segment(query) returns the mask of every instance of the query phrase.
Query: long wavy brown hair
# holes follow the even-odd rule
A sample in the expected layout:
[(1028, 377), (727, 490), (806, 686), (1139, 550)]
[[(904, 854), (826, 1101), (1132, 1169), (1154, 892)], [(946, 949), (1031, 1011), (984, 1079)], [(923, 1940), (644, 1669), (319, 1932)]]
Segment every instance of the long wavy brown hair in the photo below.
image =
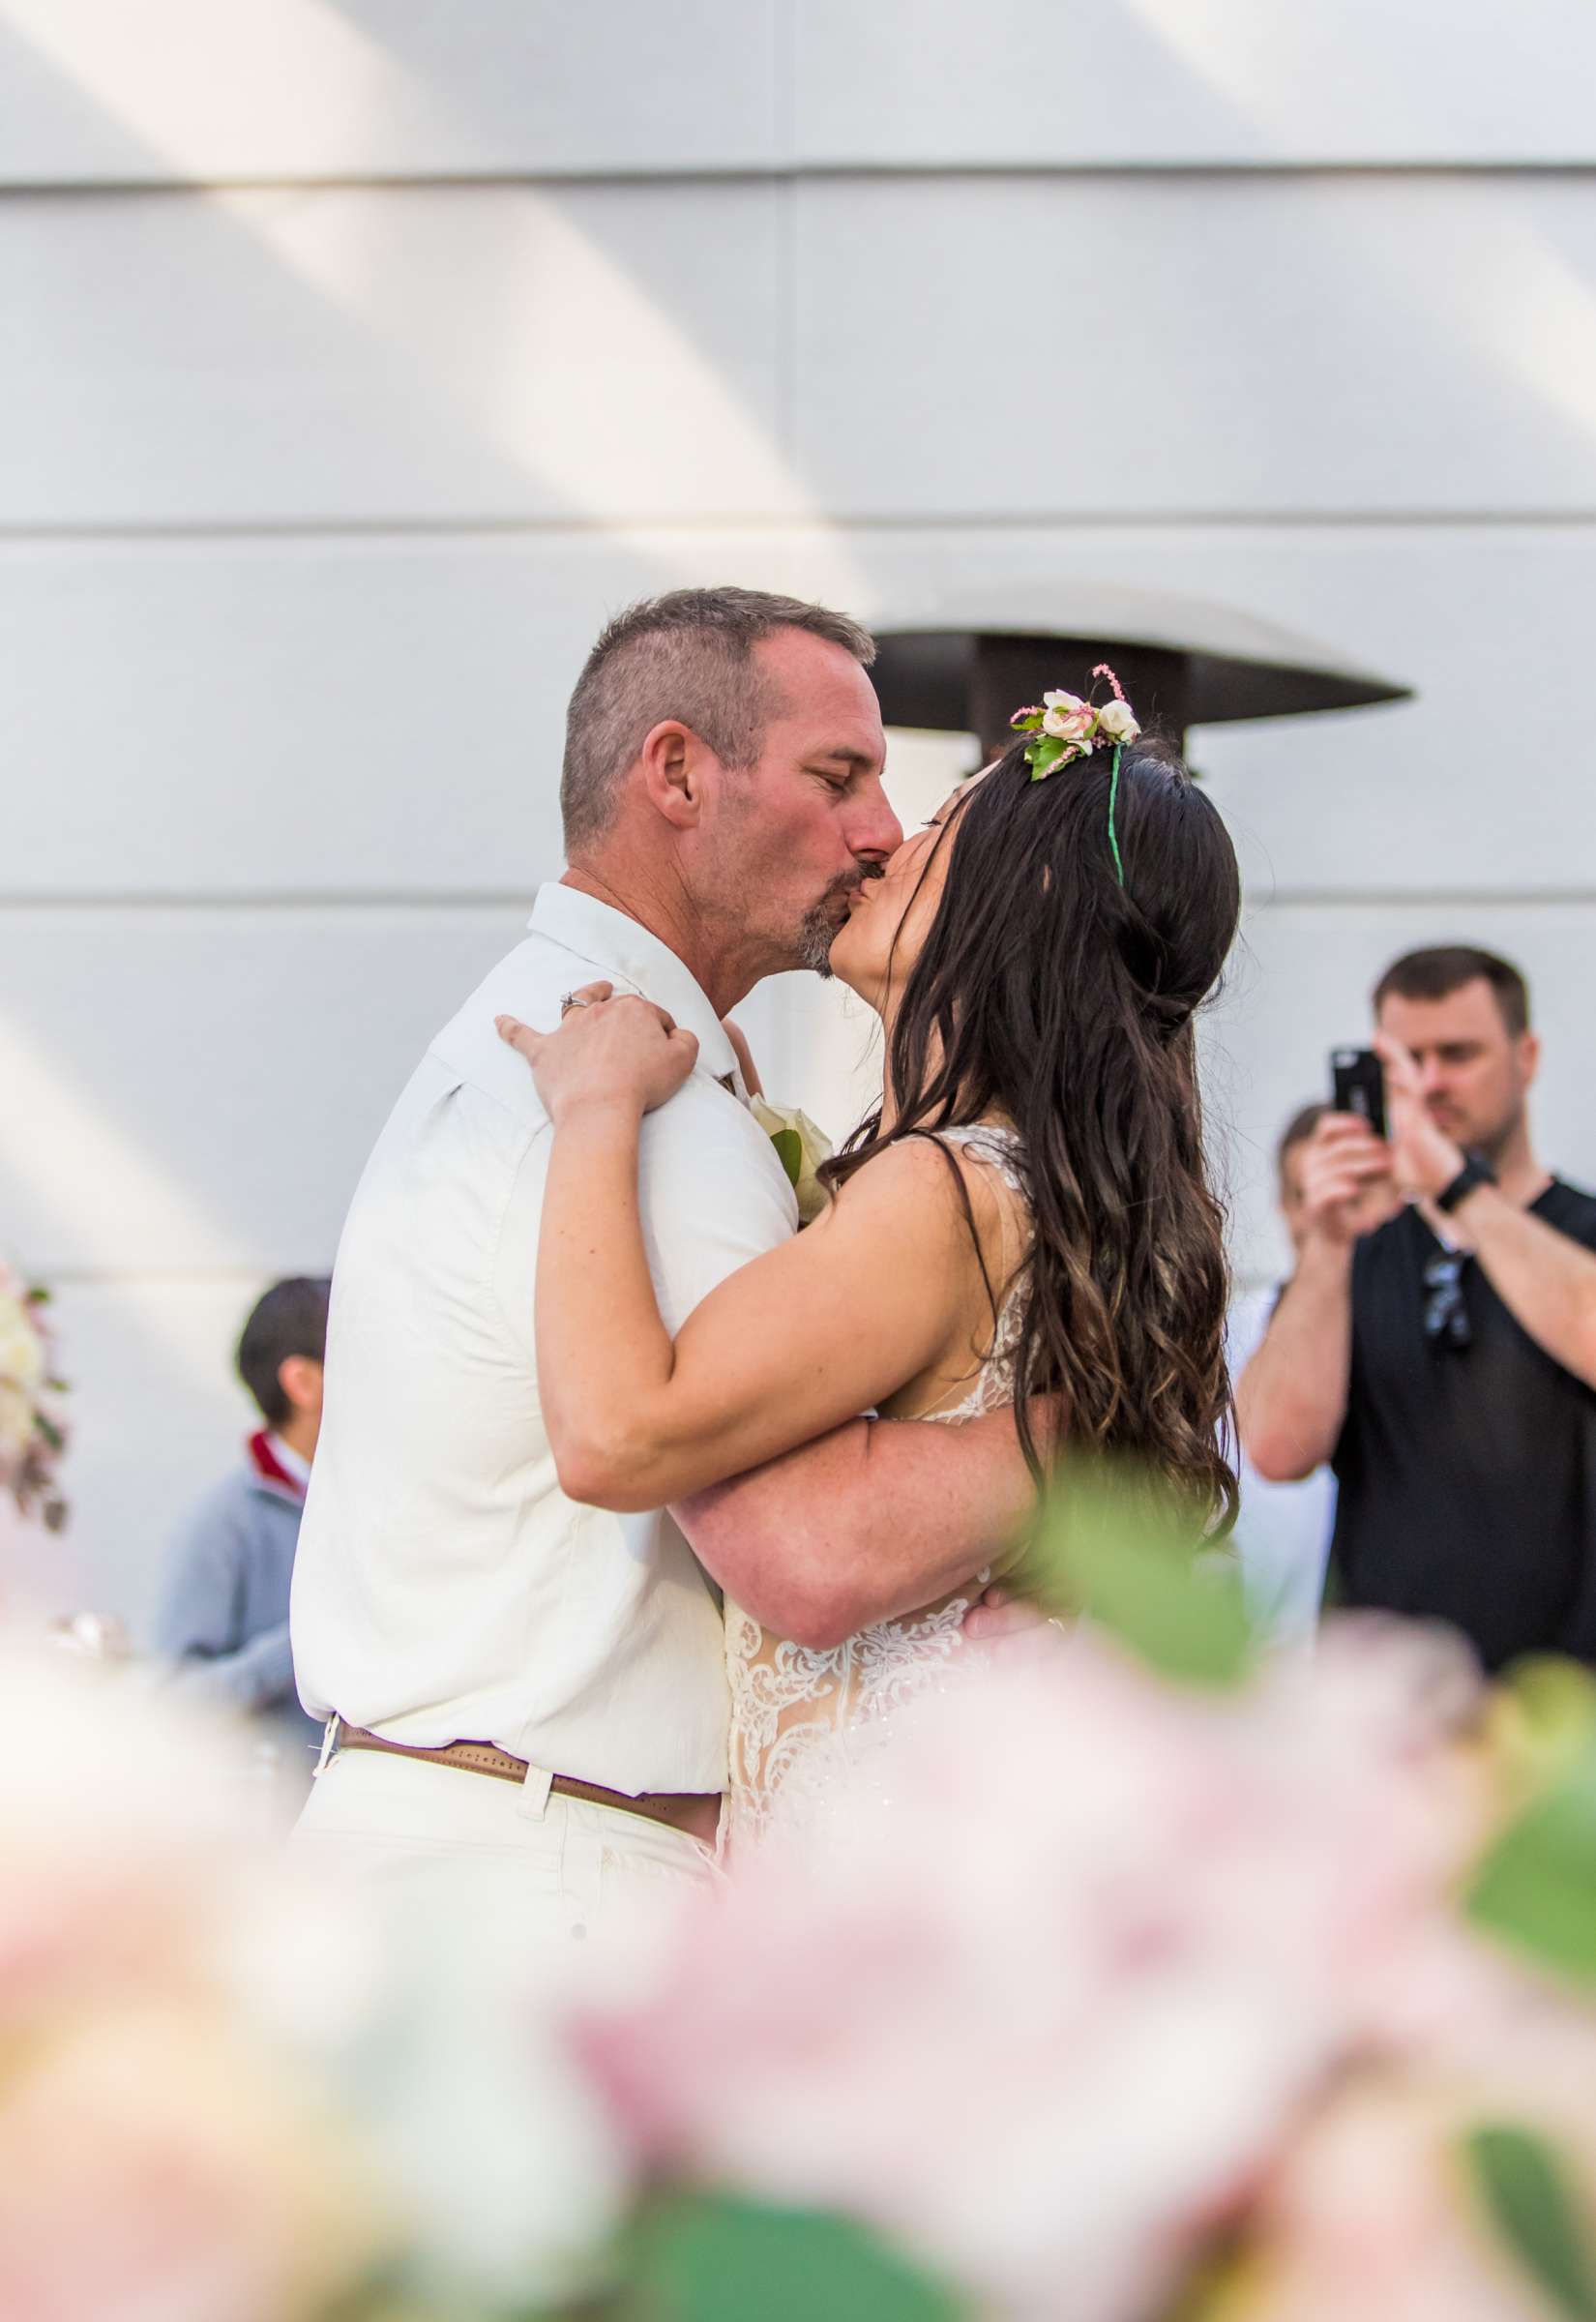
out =
[[(1009, 1287), (1023, 1293), (1015, 1392), (1018, 1429), (1034, 1474), (1043, 1478), (1028, 1399), (1050, 1394), (1061, 1407), (1060, 1444), (1120, 1458), (1222, 1530), (1233, 1522), (1238, 1492), (1228, 1453), (1230, 1391), (1223, 1343), (1228, 1286), (1222, 1207), (1206, 1177), (1194, 1025), (1196, 1011), (1217, 984), (1239, 920), (1239, 870), (1221, 816), (1166, 745), (1144, 736), (1122, 752), (1115, 819), (1125, 881), (1119, 885), (1108, 840), (1109, 750), (1033, 781), (1020, 742), (955, 805), (926, 860), (950, 848), (942, 897), (890, 1020), (887, 1072), (893, 1124), (883, 1133), (879, 1110), (864, 1121), (823, 1174), (837, 1186), (891, 1143), (942, 1128), (1002, 1117), (1017, 1129), (1034, 1238), (1015, 1285), (987, 1285), (994, 1307)], [(972, 1237), (979, 1240), (962, 1176), (949, 1154)]]

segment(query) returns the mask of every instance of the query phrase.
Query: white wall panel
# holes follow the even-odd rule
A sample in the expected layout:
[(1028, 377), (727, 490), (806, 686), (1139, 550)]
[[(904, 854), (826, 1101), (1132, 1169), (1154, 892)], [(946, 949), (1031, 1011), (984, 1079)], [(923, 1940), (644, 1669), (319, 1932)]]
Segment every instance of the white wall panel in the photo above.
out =
[(1591, 158), (1596, 33), (1581, 0), (1470, 0), (1438, 21), (1425, 0), (997, 0), (976, 12), (958, 0), (917, 0), (912, 10), (828, 0), (5, 0), (0, 9), (0, 182), (37, 183), (754, 167), (782, 163), (941, 167), (1019, 162), (1127, 169), (1172, 163), (1560, 162)]
[(774, 0), (0, 0), (0, 183), (379, 176), (769, 165), (775, 138)]
[(1331, 1046), (1362, 1041), (1370, 1026), (1369, 996), (1383, 969), (1401, 953), (1422, 945), (1463, 940), (1503, 952), (1526, 972), (1546, 1052), (1532, 1115), (1538, 1147), (1548, 1166), (1588, 1187), (1596, 1187), (1596, 1030), (1589, 1006), (1592, 962), (1596, 957), (1596, 904), (1489, 905), (1424, 901), (1405, 906), (1294, 906), (1250, 911), (1225, 994), (1205, 1021), (1205, 1083), (1210, 1121), (1235, 1197), (1234, 1248), (1239, 1270), (1262, 1278), (1284, 1267), (1286, 1252), (1272, 1216), (1274, 1144), (1297, 1107), (1330, 1095), (1327, 1056)]
[[(1184, 525), (540, 535), (527, 538), (149, 543), (0, 550), (0, 740), (11, 774), (0, 895), (517, 893), (558, 867), (557, 777), (564, 707), (585, 650), (606, 613), (650, 588), (725, 580), (818, 594), (879, 622), (958, 619), (1011, 585), (1046, 602), (1049, 589), (1146, 586), (1214, 599), (1307, 632), (1335, 656), (1416, 686), (1413, 705), (1198, 732), (1193, 750), (1234, 825), (1252, 885), (1356, 893), (1441, 888), (1535, 892), (1596, 885), (1596, 848), (1585, 749), (1589, 641), (1596, 619), (1596, 526)], [(1512, 734), (1482, 709), (1482, 691), (1514, 698)]]
[(917, 0), (913, 11), (841, 0), (795, 0), (795, 151), (805, 163), (941, 168), (996, 164), (1129, 169), (1173, 164), (1561, 162), (1592, 158), (1596, 130), (1588, 99), (1596, 74), (1596, 18), (1579, 0), (1472, 0), (1439, 14), (1430, 0), (1074, 0), (1064, 9), (1054, 0)]
[(6, 1096), (0, 1146), (0, 1237), (35, 1273), (187, 1274), (327, 1268), (353, 1187), (381, 1122), (428, 1043), (497, 958), (519, 939), (526, 913), (513, 909), (318, 912), (289, 908), (251, 912), (95, 910), (0, 913), (0, 1085)]
[[(560, 862), (557, 794), (564, 704), (607, 601), (585, 586), (571, 603), (570, 557), (491, 540), (464, 545), (429, 541), (190, 543), (0, 551), (0, 735), (14, 778), (0, 893), (269, 893), (518, 891)], [(649, 567), (617, 554), (604, 567), (610, 606), (648, 585)]]
[(810, 485), (824, 505), (856, 518), (1140, 513), (1552, 510), (1596, 506), (1596, 179), (1456, 177), (1102, 179), (1071, 177), (812, 182), (796, 188), (795, 441)]
[(734, 186), (257, 190), (210, 194), (30, 196), (0, 203), (0, 524), (38, 526), (708, 516), (796, 505), (777, 437), (777, 189)]

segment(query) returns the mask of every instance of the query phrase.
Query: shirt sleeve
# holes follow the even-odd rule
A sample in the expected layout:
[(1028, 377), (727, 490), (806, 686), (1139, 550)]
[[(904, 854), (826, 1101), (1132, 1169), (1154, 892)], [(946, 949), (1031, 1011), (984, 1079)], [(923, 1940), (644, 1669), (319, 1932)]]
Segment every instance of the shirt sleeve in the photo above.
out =
[[(671, 1101), (644, 1118), (640, 1147), (639, 1201), (650, 1270), (665, 1324), (673, 1335), (703, 1297), (739, 1267), (783, 1243), (797, 1228), (796, 1205), (789, 1182), (769, 1140), (737, 1099), (699, 1074)], [(530, 1143), (515, 1179), (501, 1227), (494, 1268), (494, 1288), (504, 1318), (529, 1360), (535, 1361), (533, 1319), (537, 1247), (551, 1136), (546, 1125)]]

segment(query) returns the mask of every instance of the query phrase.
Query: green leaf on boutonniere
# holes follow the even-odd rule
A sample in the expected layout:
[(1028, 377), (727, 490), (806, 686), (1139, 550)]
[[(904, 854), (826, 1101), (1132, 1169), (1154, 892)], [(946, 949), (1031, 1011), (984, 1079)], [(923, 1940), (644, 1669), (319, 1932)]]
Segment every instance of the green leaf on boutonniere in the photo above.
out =
[(771, 1141), (790, 1183), (796, 1188), (802, 1173), (803, 1148), (800, 1135), (795, 1129), (783, 1128), (771, 1133)]
[(1032, 781), (1038, 781), (1047, 777), (1064, 757), (1068, 745), (1056, 736), (1047, 736), (1029, 747), (1025, 755), (1032, 768)]
[(51, 1451), (58, 1454), (65, 1449), (65, 1437), (62, 1431), (42, 1413), (35, 1411), (34, 1418), (36, 1430)]
[(1484, 2123), (1471, 2129), (1463, 2140), (1463, 2152), (1493, 2225), (1526, 2271), (1569, 2322), (1596, 2322), (1596, 2256), (1570, 2191), (1567, 2174), (1553, 2147), (1540, 2134), (1512, 2123)]

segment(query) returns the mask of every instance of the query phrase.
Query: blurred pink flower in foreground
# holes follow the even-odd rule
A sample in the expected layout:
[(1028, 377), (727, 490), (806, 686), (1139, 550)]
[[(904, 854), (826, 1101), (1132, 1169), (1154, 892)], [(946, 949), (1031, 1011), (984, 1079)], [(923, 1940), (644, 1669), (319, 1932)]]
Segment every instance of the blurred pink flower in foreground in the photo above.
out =
[(1436, 1922), (1449, 1880), (1479, 1831), (1479, 1803), (1451, 1739), (1478, 1690), (1458, 1647), (1427, 1633), (1348, 1622), (1329, 1631), (1315, 1666), (1266, 1672), (1237, 1696), (1171, 1690), (1085, 1631), (1054, 1668), (953, 1690), (914, 1713), (868, 1779), (807, 1836), (762, 1849), (690, 1920), (672, 1963), (644, 2004), (586, 2028), (584, 2044), (641, 2151), (653, 2164), (785, 2204), (835, 2208), (864, 2218), (1006, 2314), (1116, 2322), (1147, 2312), (1206, 2231), (1250, 2195), (1299, 2110), (1387, 2008), (1383, 1982)]
[(1340, 2322), (1362, 2315), (1374, 2322), (1547, 2322), (1548, 2305), (1491, 2219), (1465, 2158), (1464, 2139), (1482, 2125), (1508, 2124), (1545, 2139), (1557, 2156), (1575, 2203), (1596, 2215), (1596, 2015), (1572, 1995), (1470, 1936), (1454, 1920), (1415, 1946), (1394, 1981), (1384, 2042), (1301, 2123), (1261, 2185), (1248, 2223), (1247, 2253), (1232, 2289), (1212, 2307), (1211, 2322)]
[(12, 2322), (280, 2322), (317, 2314), (383, 2248), (373, 2191), (352, 2150), (300, 2084), (270, 2069), (259, 2048), (240, 2039), (222, 2012), (167, 2008), (89, 2017), (15, 2071), (0, 2099), (0, 2311)]
[(383, 1910), (369, 1891), (309, 1873), (259, 1834), (258, 1782), (246, 1737), (228, 1723), (77, 1663), (0, 1652), (0, 1755), (12, 1771), (0, 1791), (0, 2316), (7, 2322), (319, 2322), (333, 2305), (350, 2322), (371, 2268), (400, 2269), (412, 2314), (515, 2311), (585, 2283), (628, 2190), (614, 2135), (569, 2060), (556, 1967), (512, 1946), (494, 1920), (495, 1891), (466, 1892), (458, 1911)]

